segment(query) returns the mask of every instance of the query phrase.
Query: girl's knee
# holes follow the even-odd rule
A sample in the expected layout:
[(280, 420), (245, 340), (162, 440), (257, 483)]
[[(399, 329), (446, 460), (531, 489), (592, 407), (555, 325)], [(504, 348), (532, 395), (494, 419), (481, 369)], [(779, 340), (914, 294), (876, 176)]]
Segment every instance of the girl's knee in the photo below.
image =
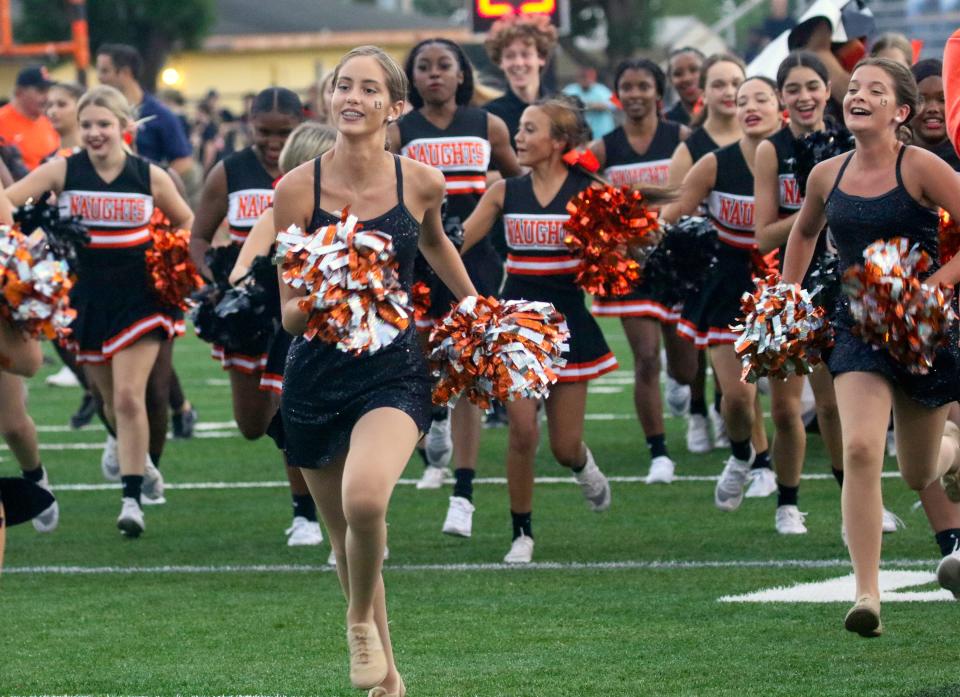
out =
[(901, 475), (904, 481), (910, 489), (920, 492), (925, 489), (937, 479), (935, 475), (928, 472), (919, 472), (908, 470), (901, 470)]
[(641, 348), (635, 354), (635, 374), (637, 382), (644, 382), (659, 381), (660, 371), (660, 363), (659, 352), (655, 350)]
[(875, 442), (871, 439), (865, 438), (855, 434), (845, 435), (843, 441), (844, 469), (849, 472), (857, 469), (875, 466), (878, 462), (882, 463), (885, 445), (884, 441)]
[(554, 457), (561, 466), (568, 468), (581, 467), (584, 463), (584, 451), (582, 441), (578, 439), (575, 441), (566, 440), (566, 442), (558, 443), (551, 443), (551, 450)]
[(771, 402), (771, 417), (773, 422), (777, 429), (781, 430), (793, 427), (800, 421), (802, 427), (801, 404), (799, 400), (789, 399), (773, 399)]
[(112, 409), (115, 415), (131, 418), (136, 417), (146, 412), (145, 398), (143, 393), (128, 386), (118, 385), (114, 389)]
[(345, 492), (343, 502), (344, 516), (347, 524), (351, 529), (360, 531), (372, 529), (385, 524), (387, 505), (387, 500), (373, 492), (359, 491), (355, 492)]
[(531, 454), (535, 452), (539, 443), (539, 428), (535, 419), (529, 420), (511, 419), (509, 423), (509, 448), (514, 451), (527, 455)]

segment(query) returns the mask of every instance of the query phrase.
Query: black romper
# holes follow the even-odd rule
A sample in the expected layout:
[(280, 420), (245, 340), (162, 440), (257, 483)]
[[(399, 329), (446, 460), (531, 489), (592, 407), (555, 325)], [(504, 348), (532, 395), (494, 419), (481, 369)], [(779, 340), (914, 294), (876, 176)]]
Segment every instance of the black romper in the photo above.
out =
[[(631, 145), (624, 129), (620, 127), (603, 137), (605, 152), (605, 163), (604, 176), (613, 186), (634, 185), (665, 186), (669, 176), (669, 166), (673, 153), (680, 142), (680, 125), (661, 119), (647, 150), (642, 154), (635, 151)], [(674, 325), (679, 318), (679, 308), (674, 307), (647, 287), (642, 278), (640, 282), (629, 294), (615, 297), (594, 297), (591, 312), (596, 316), (643, 317)]]
[(506, 179), (503, 209), (503, 220), (508, 250), (507, 278), (500, 296), (505, 299), (521, 299), (551, 302), (565, 318), (570, 332), (569, 349), (562, 355), (567, 361), (566, 367), (555, 369), (559, 382), (578, 382), (591, 380), (617, 368), (617, 360), (610, 350), (596, 321), (586, 309), (583, 291), (574, 282), (574, 274), (580, 264), (579, 260), (571, 256), (564, 242), (565, 224), (570, 217), (565, 208), (570, 199), (592, 184), (592, 180), (580, 172), (571, 170), (557, 194), (546, 206), (541, 206), (535, 197), (530, 174)]
[[(412, 325), (390, 344), (373, 354), (354, 355), (340, 351), (334, 345), (297, 336), (293, 339), (287, 359), (280, 410), (285, 438), (285, 452), (290, 466), (317, 468), (327, 466), (346, 452), (353, 427), (364, 414), (381, 407), (397, 408), (410, 416), (420, 432), (427, 432), (431, 419), (431, 395), (433, 383)], [(382, 215), (362, 223), (365, 230), (378, 230), (390, 235), (394, 244), (401, 285), (409, 292), (411, 286), (420, 226), (404, 204), (401, 164), (398, 155), (395, 160), (398, 203)], [(338, 222), (340, 218), (320, 208), (321, 165), (319, 157), (315, 161), (314, 212), (309, 226), (310, 230)]]
[[(878, 240), (888, 240), (894, 237), (905, 237), (929, 254), (933, 261), (930, 274), (939, 269), (938, 236), (939, 217), (937, 211), (924, 207), (910, 195), (901, 178), (901, 161), (908, 146), (901, 146), (896, 163), (896, 187), (884, 194), (874, 197), (862, 197), (846, 194), (840, 187), (844, 173), (854, 153), (847, 155), (826, 202), (825, 210), (828, 223), (838, 249), (841, 272), (854, 264), (862, 264), (864, 248)], [(835, 334), (835, 344), (827, 365), (833, 375), (849, 372), (879, 373), (907, 396), (925, 407), (934, 408), (957, 400), (960, 396), (960, 355), (956, 322), (952, 323), (946, 343), (936, 354), (933, 367), (927, 375), (912, 375), (885, 350), (874, 348), (851, 333), (852, 320), (847, 295), (841, 295), (832, 317)]]

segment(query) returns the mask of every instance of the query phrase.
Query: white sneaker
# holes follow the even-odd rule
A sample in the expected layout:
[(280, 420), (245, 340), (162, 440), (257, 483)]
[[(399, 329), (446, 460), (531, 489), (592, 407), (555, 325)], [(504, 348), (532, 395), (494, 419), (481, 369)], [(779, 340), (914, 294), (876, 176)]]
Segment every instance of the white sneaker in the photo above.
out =
[(664, 389), (665, 399), (669, 412), (672, 416), (677, 417), (682, 416), (688, 412), (690, 406), (691, 396), (691, 391), (689, 385), (682, 385), (672, 378), (667, 376)]
[(148, 454), (145, 464), (145, 472), (141, 492), (141, 503), (144, 505), (158, 505), (166, 503), (164, 495), (165, 486), (163, 477), (161, 473), (152, 462)]
[(610, 508), (611, 500), (611, 492), (608, 480), (597, 466), (591, 452), (587, 449), (587, 461), (582, 471), (575, 474), (575, 478), (580, 487), (585, 498), (593, 511), (602, 512)]
[(528, 536), (522, 535), (513, 541), (510, 549), (504, 558), (504, 562), (510, 564), (525, 564), (531, 562), (534, 548), (534, 540)]
[(122, 498), (122, 507), (121, 512), (117, 520), (117, 526), (125, 536), (134, 538), (138, 537), (145, 530), (145, 525), (143, 512), (140, 506), (135, 499), (127, 497)]
[[(33, 527), (39, 532), (43, 533), (47, 533), (51, 532), (57, 528), (59, 521), (59, 506), (56, 498), (51, 505), (32, 520)], [(48, 473), (44, 470), (42, 479), (36, 484), (53, 495), (49, 482)]]
[(415, 486), (419, 490), (425, 490), (440, 489), (443, 485), (447, 477), (451, 474), (448, 468), (443, 467), (425, 466), (422, 476)]
[(709, 419), (713, 430), (713, 449), (724, 449), (730, 447), (730, 442), (726, 430), (725, 423), (721, 414), (715, 407), (711, 405), (708, 410)]
[(104, 478), (110, 481), (120, 481), (120, 467), (119, 463), (116, 438), (108, 434), (101, 457), (101, 470)]
[(886, 436), (886, 456), (894, 458), (897, 456), (897, 447), (895, 433), (892, 429), (887, 431)]
[(450, 463), (453, 448), (451, 434), (451, 417), (449, 413), (445, 419), (432, 421), (424, 442), (427, 461), (429, 466), (440, 469), (446, 468)]
[(762, 468), (752, 469), (750, 473), (751, 484), (745, 494), (745, 498), (764, 498), (776, 493), (778, 489), (775, 475), (770, 468), (764, 467)]
[(646, 484), (658, 484), (656, 483), (668, 484), (672, 483), (674, 476), (675, 464), (668, 456), (659, 456), (652, 459), (648, 475), (644, 480)]
[(686, 442), (687, 449), (690, 453), (701, 454), (709, 452), (713, 447), (710, 436), (709, 423), (707, 417), (699, 414), (690, 414), (687, 421)]
[(63, 365), (59, 371), (47, 377), (44, 382), (50, 386), (67, 388), (80, 386), (79, 381), (74, 373), (67, 367)]
[(775, 517), (775, 526), (778, 533), (785, 535), (795, 535), (806, 534), (808, 531), (805, 525), (805, 517), (807, 514), (799, 511), (797, 506), (793, 505), (777, 506)]
[(745, 461), (740, 460), (731, 455), (727, 460), (724, 468), (715, 488), (715, 506), (721, 510), (728, 511), (734, 511), (741, 505), (744, 495), (744, 488), (749, 477), (750, 470), (755, 454), (751, 446), (751, 454), (749, 460)]
[[(337, 567), (337, 561), (335, 551), (331, 549), (327, 559), (327, 565), (333, 567)], [(383, 557), (384, 562), (390, 558), (390, 554), (389, 547), (385, 546)]]
[(311, 521), (304, 517), (300, 516), (293, 517), (292, 525), (284, 532), (288, 536), (287, 545), (292, 547), (297, 546), (311, 546), (320, 545), (324, 540), (321, 529), (317, 521)]
[(937, 579), (940, 586), (945, 589), (953, 593), (954, 597), (960, 600), (960, 550), (957, 550), (942, 559), (937, 568)]
[(442, 532), (445, 534), (458, 536), (467, 538), (471, 537), (472, 531), (472, 517), (475, 507), (470, 501), (465, 498), (456, 496), (451, 496), (449, 500), (449, 505), (446, 517), (442, 527)]
[(895, 514), (885, 508), (884, 507), (882, 519), (882, 529), (883, 533), (892, 533), (897, 531), (898, 529), (906, 527), (904, 522)]

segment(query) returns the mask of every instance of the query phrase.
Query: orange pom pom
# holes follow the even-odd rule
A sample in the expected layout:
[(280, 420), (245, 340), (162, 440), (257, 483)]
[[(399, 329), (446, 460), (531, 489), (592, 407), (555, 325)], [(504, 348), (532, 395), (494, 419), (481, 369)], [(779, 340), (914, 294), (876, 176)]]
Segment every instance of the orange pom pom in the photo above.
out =
[(158, 299), (165, 306), (185, 310), (191, 307), (190, 296), (197, 290), (203, 287), (204, 282), (189, 254), (190, 231), (182, 229), (173, 230), (169, 220), (159, 210), (155, 211), (149, 227), (154, 245), (145, 252), (146, 265), (151, 284)]
[(960, 226), (950, 215), (946, 210), (940, 209), (939, 237), (939, 251), (940, 263), (945, 264), (960, 251)]

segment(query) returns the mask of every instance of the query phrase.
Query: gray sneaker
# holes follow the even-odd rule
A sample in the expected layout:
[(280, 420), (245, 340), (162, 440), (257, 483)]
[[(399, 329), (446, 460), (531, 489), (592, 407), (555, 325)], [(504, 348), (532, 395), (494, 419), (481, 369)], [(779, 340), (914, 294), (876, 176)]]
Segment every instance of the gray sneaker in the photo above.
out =
[[(33, 526), (38, 532), (47, 533), (54, 531), (57, 527), (59, 522), (59, 507), (58, 503), (55, 499), (52, 504), (38, 515), (32, 519)], [(36, 484), (47, 491), (52, 495), (53, 493), (49, 483), (48, 474), (44, 469), (42, 479)]]
[(611, 500), (611, 490), (607, 479), (597, 466), (591, 452), (587, 449), (587, 461), (582, 471), (575, 474), (575, 478), (580, 487), (585, 498), (593, 511), (602, 512), (610, 508)]
[(157, 505), (167, 503), (163, 493), (165, 488), (163, 476), (153, 463), (148, 454), (146, 461), (144, 477), (141, 492), (141, 503), (144, 505)]
[(942, 559), (937, 569), (937, 579), (940, 586), (945, 589), (953, 593), (954, 597), (960, 600), (960, 549), (958, 549)]
[(735, 511), (741, 504), (744, 497), (744, 489), (749, 478), (751, 466), (755, 456), (752, 447), (749, 460), (743, 461), (731, 455), (728, 459), (715, 489), (715, 504), (718, 509), (726, 511)]

